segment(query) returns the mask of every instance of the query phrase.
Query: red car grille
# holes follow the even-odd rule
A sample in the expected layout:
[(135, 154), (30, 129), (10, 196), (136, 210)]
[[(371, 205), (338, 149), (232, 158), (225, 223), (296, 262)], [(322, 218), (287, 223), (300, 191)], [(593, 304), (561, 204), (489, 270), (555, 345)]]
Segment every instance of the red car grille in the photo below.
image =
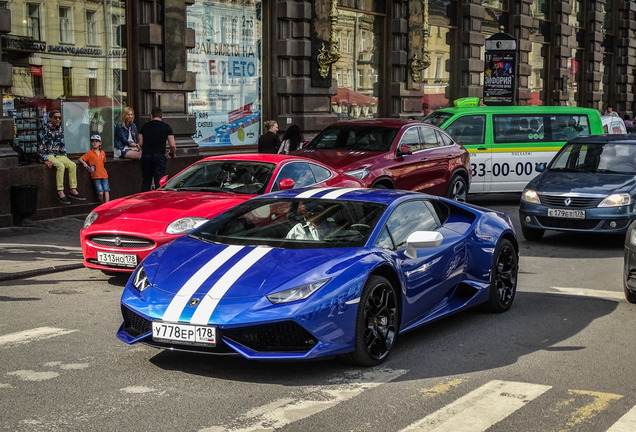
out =
[(126, 249), (133, 249), (151, 247), (155, 245), (155, 242), (149, 239), (137, 236), (119, 235), (112, 235), (96, 235), (89, 238), (89, 241), (97, 245)]

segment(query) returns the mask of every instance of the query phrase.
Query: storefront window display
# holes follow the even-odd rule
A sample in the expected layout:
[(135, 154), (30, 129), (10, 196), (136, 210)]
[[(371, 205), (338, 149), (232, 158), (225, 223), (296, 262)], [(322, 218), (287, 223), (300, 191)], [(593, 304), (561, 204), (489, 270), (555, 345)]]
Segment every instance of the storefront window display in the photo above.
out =
[(339, 59), (332, 67), (332, 72), (338, 86), (337, 94), (331, 98), (332, 109), (339, 119), (348, 119), (378, 117), (379, 92), (382, 80), (381, 73), (383, 69), (383, 45), (382, 31), (385, 20), (385, 10), (381, 8), (382, 2), (340, 1), (338, 9), (337, 36), (341, 55)]
[(104, 28), (104, 23), (113, 15), (125, 17), (125, 1), (97, 3), (87, 0), (76, 1), (72, 7), (54, 2), (40, 3), (17, 0), (4, 5), (11, 11), (11, 33), (2, 35), (3, 59), (12, 65), (12, 87), (6, 90), (3, 98), (4, 112), (14, 118), (16, 131), (15, 141), (29, 154), (37, 153), (37, 134), (39, 129), (48, 119), (48, 112), (52, 109), (62, 110), (67, 152), (71, 154), (84, 153), (90, 146), (90, 135), (95, 132), (102, 135), (104, 151), (112, 151), (113, 129), (127, 96), (120, 81), (126, 68), (126, 49), (112, 44), (112, 33), (117, 32), (121, 40), (121, 26)]
[(231, 0), (223, 2), (198, 2), (187, 7), (187, 25), (195, 31), (196, 46), (187, 52), (188, 70), (196, 75), (196, 90), (188, 96), (188, 112), (197, 119), (196, 132), (192, 139), (202, 147), (214, 147), (256, 145), (258, 140), (261, 119), (262, 41), (262, 3), (258, 1)]

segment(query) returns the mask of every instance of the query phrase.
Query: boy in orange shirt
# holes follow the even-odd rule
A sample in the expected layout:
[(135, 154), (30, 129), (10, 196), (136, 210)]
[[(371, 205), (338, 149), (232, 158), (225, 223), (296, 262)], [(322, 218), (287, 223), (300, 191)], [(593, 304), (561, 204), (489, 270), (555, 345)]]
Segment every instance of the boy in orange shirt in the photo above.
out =
[(100, 135), (92, 135), (90, 138), (92, 149), (79, 158), (79, 160), (90, 173), (99, 199), (101, 203), (107, 203), (110, 199), (109, 194), (110, 190), (107, 171), (104, 166), (106, 159), (105, 152), (100, 149), (102, 142)]

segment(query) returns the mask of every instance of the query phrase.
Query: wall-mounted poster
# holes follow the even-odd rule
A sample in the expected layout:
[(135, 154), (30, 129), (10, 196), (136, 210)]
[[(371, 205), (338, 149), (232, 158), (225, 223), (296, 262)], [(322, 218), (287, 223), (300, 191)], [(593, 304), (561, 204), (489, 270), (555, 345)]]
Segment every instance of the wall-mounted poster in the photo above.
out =
[(187, 25), (195, 31), (196, 46), (188, 51), (188, 70), (196, 74), (196, 90), (188, 96), (188, 107), (190, 114), (196, 118), (196, 132), (192, 139), (202, 147), (210, 147), (256, 145), (260, 131), (261, 117), (261, 81), (262, 75), (261, 56), (262, 23), (260, 1), (242, 1), (233, 0), (221, 3), (209, 2), (197, 2), (187, 8)]

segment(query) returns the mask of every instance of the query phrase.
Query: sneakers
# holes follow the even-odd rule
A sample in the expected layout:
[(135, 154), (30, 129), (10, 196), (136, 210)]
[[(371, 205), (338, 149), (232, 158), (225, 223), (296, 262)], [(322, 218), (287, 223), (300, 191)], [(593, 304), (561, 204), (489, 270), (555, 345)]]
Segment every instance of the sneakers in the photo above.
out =
[(58, 195), (57, 194), (57, 198), (61, 203), (69, 205), (70, 203), (70, 201), (68, 197), (66, 196), (61, 197)]
[(72, 198), (76, 199), (77, 200), (84, 200), (87, 199), (78, 193), (74, 194), (70, 192), (69, 193), (68, 195)]

